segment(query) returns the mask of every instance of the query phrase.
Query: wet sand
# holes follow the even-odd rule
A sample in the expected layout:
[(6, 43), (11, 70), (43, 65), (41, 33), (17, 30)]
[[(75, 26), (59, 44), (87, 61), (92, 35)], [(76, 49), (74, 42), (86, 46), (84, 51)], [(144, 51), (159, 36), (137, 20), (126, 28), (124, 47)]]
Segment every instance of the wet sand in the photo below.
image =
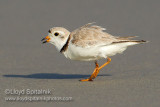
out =
[[(80, 1), (78, 2), (71, 0), (67, 2), (59, 0), (60, 1), (0, 1), (0, 26), (1, 24), (0, 54), (0, 105), (4, 107), (26, 107), (30, 106), (39, 107), (49, 105), (47, 106), (66, 107), (80, 107), (84, 106), (91, 107), (95, 106), (108, 107), (160, 107), (160, 71), (159, 67), (160, 63), (159, 59), (160, 57), (160, 48), (159, 17), (160, 19), (158, 2), (141, 0), (142, 1), (132, 1), (124, 0), (115, 2), (111, 0), (101, 0), (96, 2), (86, 1), (84, 2)], [(110, 64), (101, 70), (101, 71), (97, 78), (92, 82), (81, 82), (77, 80), (89, 77), (93, 71), (94, 67), (94, 62), (85, 62), (73, 61), (66, 59), (63, 55), (59, 53), (53, 45), (49, 44), (42, 45), (40, 40), (47, 35), (48, 28), (55, 26), (62, 26), (71, 31), (89, 22), (97, 22), (96, 24), (108, 29), (106, 30), (113, 35), (122, 36), (140, 36), (136, 39), (142, 39), (150, 41), (149, 43), (129, 47), (124, 53), (113, 56)], [(6, 89), (15, 90), (30, 89), (34, 90), (39, 89), (47, 89), (51, 90), (50, 97), (72, 97), (72, 101), (51, 101), (47, 102), (43, 101), (34, 101), (30, 102), (16, 101), (5, 101), (5, 97), (17, 97), (20, 95), (13, 95), (4, 93)], [(103, 64), (106, 60), (99, 60), (99, 64)], [(44, 94), (38, 96), (48, 96)], [(33, 97), (38, 95), (28, 95)], [(24, 98), (25, 95), (19, 96)]]

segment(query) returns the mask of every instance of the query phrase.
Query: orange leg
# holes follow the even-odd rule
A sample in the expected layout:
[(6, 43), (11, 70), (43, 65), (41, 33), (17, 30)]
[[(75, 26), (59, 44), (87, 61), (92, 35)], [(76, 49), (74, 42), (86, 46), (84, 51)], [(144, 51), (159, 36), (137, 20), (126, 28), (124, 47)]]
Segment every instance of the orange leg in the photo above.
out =
[(95, 64), (96, 66), (93, 73), (92, 74), (88, 79), (83, 79), (79, 81), (93, 81), (94, 78), (96, 78), (100, 70), (101, 69), (105, 66), (109, 64), (111, 62), (111, 58), (107, 58), (107, 62), (103, 64), (103, 65), (99, 67), (98, 63), (97, 62), (96, 60)]

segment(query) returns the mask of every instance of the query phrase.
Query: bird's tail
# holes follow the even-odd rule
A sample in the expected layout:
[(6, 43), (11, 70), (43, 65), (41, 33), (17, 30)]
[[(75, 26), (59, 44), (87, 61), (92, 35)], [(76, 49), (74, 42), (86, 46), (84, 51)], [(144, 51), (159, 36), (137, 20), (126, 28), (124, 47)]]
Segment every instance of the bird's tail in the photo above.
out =
[(121, 43), (130, 42), (141, 43), (145, 43), (149, 41), (141, 40), (129, 40), (123, 41), (125, 40), (121, 41), (117, 41), (112, 43)]
[(126, 37), (119, 37), (115, 38), (118, 40), (112, 43), (121, 43), (130, 42), (139, 44), (140, 43), (147, 43), (149, 41), (143, 40), (132, 40), (130, 39), (134, 38), (138, 36), (130, 36)]

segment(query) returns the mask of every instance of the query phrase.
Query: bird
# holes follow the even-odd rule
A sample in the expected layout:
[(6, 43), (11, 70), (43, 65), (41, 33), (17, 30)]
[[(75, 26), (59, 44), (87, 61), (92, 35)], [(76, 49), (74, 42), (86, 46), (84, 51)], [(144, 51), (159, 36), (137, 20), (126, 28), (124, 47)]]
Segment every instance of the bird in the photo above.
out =
[[(111, 58), (110, 57), (115, 55), (119, 53), (123, 53), (127, 48), (128, 46), (132, 46), (138, 44), (145, 43), (148, 41), (142, 40), (133, 40), (132, 38), (138, 37), (136, 36), (130, 36), (124, 37), (114, 36), (104, 31), (106, 30), (106, 29), (92, 23), (88, 23), (78, 28), (71, 32), (66, 29), (67, 28), (59, 27), (54, 27), (49, 29), (48, 34), (48, 35), (41, 40), (43, 44), (46, 43), (50, 43), (54, 45), (60, 53), (64, 54), (65, 57), (72, 60), (85, 61), (94, 61), (95, 63), (95, 68), (93, 72), (89, 78), (85, 79), (81, 79), (80, 81), (93, 81), (97, 76), (100, 70), (111, 62)], [(107, 59), (107, 60), (103, 65), (99, 66), (98, 61), (101, 59)]]

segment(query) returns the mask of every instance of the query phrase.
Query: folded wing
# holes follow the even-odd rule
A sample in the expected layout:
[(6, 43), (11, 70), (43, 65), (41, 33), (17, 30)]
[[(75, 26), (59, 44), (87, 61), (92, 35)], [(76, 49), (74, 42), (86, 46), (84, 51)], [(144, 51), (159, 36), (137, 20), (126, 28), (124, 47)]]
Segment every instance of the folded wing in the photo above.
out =
[(130, 39), (137, 37), (135, 36), (121, 37), (113, 36), (103, 31), (104, 30), (106, 29), (96, 25), (92, 25), (92, 23), (89, 23), (79, 28), (72, 32), (71, 33), (72, 38), (71, 41), (74, 45), (81, 47), (89, 47), (87, 48), (94, 46), (101, 46), (113, 44), (119, 43), (130, 42), (143, 43), (147, 41), (141, 40), (132, 40)]

